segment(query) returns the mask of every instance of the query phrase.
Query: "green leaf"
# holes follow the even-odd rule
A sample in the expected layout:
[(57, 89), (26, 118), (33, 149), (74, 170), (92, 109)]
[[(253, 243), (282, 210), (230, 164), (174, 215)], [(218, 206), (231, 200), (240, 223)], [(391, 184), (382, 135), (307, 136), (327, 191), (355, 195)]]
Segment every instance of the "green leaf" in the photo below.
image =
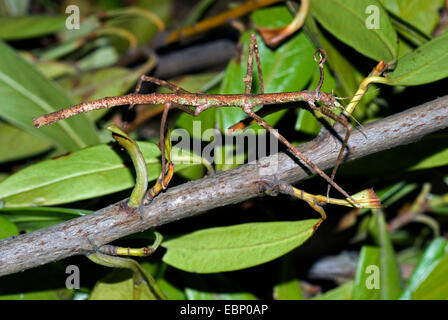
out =
[(72, 65), (71, 64), (53, 60), (46, 61), (38, 61), (34, 63), (36, 67), (43, 75), (49, 79), (54, 79), (65, 76), (72, 76), (76, 74), (80, 70), (77, 70), (76, 66)]
[(3, 217), (14, 223), (21, 231), (29, 232), (46, 227), (59, 223), (88, 214), (91, 211), (76, 209), (59, 208), (49, 207), (28, 207), (26, 208), (6, 208), (0, 209), (0, 218)]
[[(118, 96), (127, 93), (133, 86), (141, 75), (138, 71), (134, 71), (124, 68), (113, 67), (103, 69), (88, 71), (81, 74), (81, 75), (63, 79), (58, 82), (69, 94), (76, 104), (86, 101), (90, 101), (110, 96)], [(111, 109), (103, 109), (87, 113), (86, 116), (91, 120), (95, 121), (109, 111)]]
[[(247, 157), (247, 153), (243, 152), (237, 152), (237, 147), (233, 144), (224, 144), (215, 146), (214, 151), (214, 162), (216, 171), (226, 171), (236, 167), (242, 164), (246, 161)], [(225, 142), (229, 142), (229, 139), (232, 138), (231, 142), (237, 135), (232, 135), (230, 136), (225, 136), (228, 140)]]
[(431, 272), (421, 283), (412, 295), (412, 299), (417, 300), (447, 300), (448, 298), (448, 256), (445, 249), (445, 254), (443, 258), (436, 264)]
[[(167, 270), (169, 270), (171, 267), (159, 260), (155, 261), (146, 261), (141, 263), (141, 267), (143, 268), (145, 272), (153, 276), (156, 281), (158, 286), (161, 291), (166, 296), (167, 300), (184, 300), (186, 299), (183, 288), (178, 287), (178, 282), (171, 282), (171, 279), (168, 275), (168, 279), (166, 276)], [(151, 237), (147, 237), (144, 239), (151, 239), (153, 242), (155, 237), (154, 232), (155, 231), (151, 231)], [(144, 234), (143, 232), (139, 234)]]
[(188, 180), (195, 180), (199, 179), (203, 177), (205, 173), (204, 167), (199, 165), (194, 165), (190, 167), (188, 167), (186, 168), (178, 171), (177, 173), (184, 178)]
[(62, 15), (60, 16), (30, 16), (16, 17), (0, 16), (0, 25), (2, 26), (0, 29), (0, 39), (7, 40), (19, 40), (42, 36), (56, 32), (65, 28), (65, 24), (66, 16)]
[[(138, 208), (143, 202), (148, 186), (148, 174), (145, 160), (141, 151), (138, 146), (137, 142), (131, 138), (115, 124), (111, 124), (106, 127), (107, 130), (112, 132), (112, 137), (126, 150), (132, 161), (135, 170), (136, 180), (134, 187), (127, 203), (128, 206)], [(165, 137), (165, 141), (161, 141), (160, 143), (164, 143), (166, 148), (164, 153), (168, 161), (170, 161), (171, 144), (166, 145), (166, 141), (170, 141), (170, 133)]]
[[(446, 166), (448, 163), (448, 148), (445, 148), (445, 149), (437, 151), (437, 150), (431, 155), (418, 162), (418, 163), (409, 168), (408, 170), (421, 170), (433, 168), (437, 167)], [(431, 139), (427, 139), (424, 141), (435, 143), (439, 141), (443, 138), (444, 138), (448, 137), (446, 135), (442, 137), (437, 137), (440, 138), (440, 140), (433, 136), (432, 142)]]
[(313, 297), (312, 300), (350, 300), (352, 299), (353, 291), (353, 281), (350, 281), (334, 289), (328, 291), (320, 295)]
[(95, 50), (77, 62), (77, 66), (82, 70), (88, 70), (100, 68), (104, 68), (112, 65), (118, 61), (119, 55), (116, 50), (113, 46), (103, 42), (104, 39), (98, 39), (97, 41), (99, 48)]
[[(124, 190), (133, 186), (135, 182), (132, 165), (126, 153), (117, 153), (111, 145), (101, 144), (32, 165), (12, 175), (0, 183), (0, 200), (5, 201), (5, 207), (22, 207), (39, 205), (44, 206), (60, 204), (92, 198)], [(144, 156), (148, 170), (148, 177), (150, 181), (156, 179), (159, 175), (161, 168), (159, 157), (160, 151), (155, 143), (139, 142), (138, 144)], [(202, 164), (209, 168), (210, 164), (197, 155), (191, 155), (188, 151), (178, 152), (174, 149), (172, 162), (176, 164), (174, 170), (181, 170), (187, 166)]]
[[(311, 11), (323, 27), (337, 38), (350, 46), (362, 54), (377, 61), (383, 60), (387, 63), (391, 63), (395, 61), (397, 56), (397, 36), (395, 31), (392, 26), (387, 13), (384, 9), (379, 1), (375, 0), (315, 0), (310, 2), (311, 6)], [(376, 6), (370, 8), (377, 8), (378, 12), (377, 20), (379, 25), (378, 28), (367, 28), (368, 20), (375, 17), (367, 10), (370, 6)]]
[(339, 88), (337, 88), (343, 96), (349, 96), (354, 94), (358, 88), (359, 84), (357, 78), (360, 74), (343, 54), (341, 54), (333, 44), (328, 40), (317, 26), (317, 24), (313, 16), (309, 16), (306, 21), (304, 27), (304, 31), (308, 36), (316, 47), (323, 48), (327, 54), (327, 63), (336, 75), (336, 77), (339, 83)]
[(379, 247), (364, 246), (361, 251), (356, 272), (353, 299), (358, 300), (368, 299), (373, 300), (379, 299), (384, 300), (394, 300), (398, 298), (402, 291), (402, 281), (399, 267), (388, 233), (382, 211), (376, 210), (370, 230)]
[[(150, 300), (165, 299), (166, 297), (160, 289), (157, 283), (150, 273), (149, 273), (136, 261), (132, 259), (98, 253), (87, 255), (87, 258), (97, 264), (112, 268), (118, 268), (118, 272), (109, 274), (109, 279), (107, 279), (98, 283), (100, 286), (92, 298), (101, 299), (111, 299), (102, 296), (115, 289), (109, 287), (108, 283), (116, 281), (118, 286), (115, 291), (124, 291), (122, 293), (126, 300), (128, 295), (132, 295), (132, 299), (141, 300)], [(131, 290), (129, 290), (129, 276), (131, 276)], [(114, 281), (113, 279), (118, 277), (121, 278)]]
[(182, 27), (186, 27), (195, 23), (199, 20), (200, 20), (202, 16), (207, 10), (216, 0), (202, 0), (196, 3), (193, 8), (191, 8), (188, 14), (188, 16), (182, 23)]
[(295, 125), (295, 130), (311, 135), (317, 135), (319, 132), (321, 127), (320, 124), (316, 118), (310, 111), (302, 109), (297, 110), (297, 117)]
[(0, 239), (6, 238), (14, 235), (18, 235), (19, 234), (17, 226), (12, 222), (1, 216), (0, 217)]
[[(200, 178), (204, 175), (204, 166), (209, 173), (213, 172), (213, 168), (212, 165), (206, 158), (199, 155), (192, 151), (190, 147), (190, 141), (189, 139), (186, 141), (187, 145), (184, 144), (185, 142), (182, 137), (186, 137), (180, 133), (179, 137), (175, 133), (179, 133), (176, 128), (171, 134), (171, 139), (175, 138), (175, 142), (177, 142), (179, 138), (181, 139), (179, 147), (173, 146), (171, 152), (171, 156), (173, 163), (178, 164), (182, 164), (186, 165), (183, 169), (179, 169), (178, 173), (189, 180), (192, 180)], [(193, 141), (193, 149), (196, 150), (195, 146)]]
[(423, 0), (418, 1), (400, 0), (381, 0), (381, 2), (387, 10), (395, 14), (404, 20), (428, 35), (430, 35), (436, 26), (440, 18), (439, 10), (443, 7), (445, 0), (429, 0), (431, 1)]
[[(326, 89), (329, 93), (333, 88), (337, 94), (342, 97), (352, 97), (357, 92), (358, 88), (364, 77), (344, 55), (326, 38), (321, 30), (317, 26), (315, 19), (310, 15), (305, 22), (304, 30), (315, 46), (323, 48), (327, 54), (327, 64), (333, 72), (338, 83), (337, 87), (331, 87), (331, 81)], [(372, 85), (356, 108), (354, 114), (355, 118), (362, 119), (368, 111), (367, 106), (374, 97), (378, 96)], [(330, 79), (333, 75), (328, 72), (325, 72), (325, 80), (330, 74)]]
[[(91, 147), (54, 159), (41, 162), (21, 170), (0, 183), (0, 199), (5, 200), (5, 207), (20, 207), (36, 205), (52, 205), (82, 200), (115, 192), (132, 187), (135, 182), (133, 174), (133, 169), (126, 166), (122, 157), (127, 157), (126, 153), (119, 154), (109, 145), (103, 144)], [(142, 151), (148, 166), (149, 177), (152, 181), (158, 177), (160, 169), (158, 157), (161, 153), (155, 144), (142, 142), (138, 144)]]
[(418, 185), (415, 183), (408, 183), (405, 181), (401, 181), (396, 183), (385, 188), (381, 189), (376, 192), (382, 203), (385, 208), (389, 207), (391, 205), (405, 196), (417, 188)]
[[(263, 72), (264, 88), (266, 93), (281, 92), (299, 91), (305, 88), (318, 66), (313, 59), (314, 48), (306, 36), (300, 32), (295, 35), (288, 41), (278, 48), (273, 50), (265, 45), (260, 36), (257, 35), (261, 64)], [(237, 93), (244, 93), (245, 89), (243, 79), (246, 75), (248, 54), (250, 39), (250, 32), (246, 32), (240, 37), (240, 42), (243, 52), (237, 60), (232, 60), (227, 67), (224, 78), (221, 85), (220, 93), (224, 94)], [(287, 25), (293, 18), (291, 14), (285, 6), (278, 6), (260, 10), (253, 13), (251, 17), (256, 27), (274, 27)], [(240, 108), (232, 107), (226, 107), (216, 109), (217, 122), (220, 128), (224, 133), (232, 125), (247, 117), (247, 116)], [(285, 113), (285, 109), (265, 117), (265, 120), (272, 125), (275, 125)], [(257, 67), (254, 61), (254, 71), (253, 92), (259, 92)]]
[[(84, 43), (83, 41), (73, 40), (69, 40), (71, 41), (61, 43), (51, 47), (45, 48), (45, 52), (44, 50), (35, 49), (35, 53), (39, 58), (40, 61), (47, 61), (56, 60), (61, 58), (81, 48)], [(84, 21), (81, 25), (83, 26), (85, 23)], [(74, 29), (69, 31), (75, 31)]]
[[(134, 300), (134, 281), (132, 271), (125, 269), (116, 269), (111, 272), (103, 279), (98, 281), (92, 291), (89, 297), (89, 300)], [(141, 291), (138, 300), (154, 300), (153, 295), (146, 283), (142, 283), (140, 286)]]
[(32, 65), (19, 56), (15, 51), (5, 44), (0, 42), (0, 90), (0, 116), (4, 119), (20, 128), (25, 130), (33, 134), (50, 139), (56, 143), (60, 148), (71, 151), (93, 144), (98, 142), (97, 134), (92, 124), (86, 119), (84, 115), (79, 115), (71, 119), (60, 121), (53, 125), (38, 129), (33, 126), (32, 122), (32, 118), (73, 105), (73, 104), (60, 88), (49, 81)]
[(156, 278), (157, 282), (159, 286), (162, 291), (166, 296), (168, 300), (185, 300), (186, 298), (185, 293), (170, 282), (167, 279), (163, 278)]
[(381, 290), (382, 282), (388, 280), (382, 279), (380, 271), (378, 271), (381, 265), (380, 258), (380, 252), (379, 248), (368, 246), (363, 246), (359, 258), (354, 282), (353, 295), (353, 300), (377, 300), (381, 299)]
[(161, 243), (168, 249), (163, 258), (164, 262), (177, 268), (186, 271), (200, 273), (211, 273), (236, 270), (247, 268), (273, 260), (301, 245), (314, 233), (314, 228), (319, 219), (290, 222), (250, 223), (226, 227), (220, 227), (201, 230)]
[(51, 148), (52, 144), (46, 139), (40, 138), (20, 129), (5, 123), (0, 123), (0, 163), (26, 158), (43, 152)]
[[(0, 172), (0, 182), (7, 178), (9, 175), (8, 173)], [(1, 201), (0, 203), (0, 207), (2, 205)]]
[(430, 40), (431, 40), (431, 36), (427, 35), (419, 30), (410, 25), (405, 21), (399, 17), (391, 15), (391, 19), (395, 29), (400, 35), (398, 48), (399, 54), (398, 58), (400, 58), (417, 46), (422, 45)]
[(185, 149), (181, 149), (174, 146), (171, 151), (171, 158), (173, 163), (176, 164), (175, 169), (177, 165), (177, 170), (181, 170), (187, 167), (201, 165), (207, 169), (209, 173), (213, 171), (212, 165), (207, 159), (202, 157), (198, 155), (192, 151)]
[(102, 25), (97, 15), (92, 15), (85, 18), (80, 25), (80, 29), (63, 29), (59, 34), (61, 44), (66, 44), (66, 43), (76, 39), (79, 39), (88, 35), (94, 31)]
[(390, 240), (384, 215), (381, 210), (375, 210), (374, 218), (370, 230), (374, 238), (375, 238), (380, 249), (380, 267), (382, 283), (381, 284), (381, 299), (389, 300), (398, 298), (403, 289), (403, 285), (402, 281), (400, 268), (397, 260), (391, 240)]
[[(117, 12), (121, 11), (123, 13), (128, 12), (107, 21), (106, 25), (120, 27), (128, 30), (136, 36), (139, 44), (143, 44), (149, 42), (156, 34), (159, 31), (154, 23), (149, 19), (141, 15), (129, 14), (128, 8), (121, 7), (113, 11)], [(168, 23), (174, 11), (172, 0), (167, 0), (163, 1), (157, 0), (139, 0), (134, 3), (139, 8), (148, 10), (156, 15), (166, 23)]]
[(100, 27), (101, 23), (96, 15), (92, 15), (83, 19), (79, 29), (74, 29), (70, 30), (65, 28), (60, 32), (58, 33), (59, 43), (53, 46), (46, 47), (42, 49), (36, 49), (35, 51), (41, 60), (57, 59), (67, 55), (77, 50), (86, 44), (82, 38), (86, 37)]
[(290, 279), (290, 280), (283, 282), (279, 284), (274, 287), (274, 296), (276, 300), (301, 300), (303, 299), (301, 291), (300, 283), (298, 279)]
[[(401, 296), (400, 299), (412, 299), (415, 292), (419, 287), (428, 277), (431, 273), (446, 255), (448, 246), (448, 242), (443, 238), (436, 238), (431, 242), (422, 255), (420, 259), (411, 276), (408, 281), (408, 285), (406, 289)], [(440, 283), (446, 282), (446, 279), (441, 279)]]
[(429, 205), (432, 211), (433, 212), (439, 214), (447, 215), (448, 213), (448, 194), (443, 194), (445, 195), (432, 195), (429, 200)]
[(286, 257), (282, 258), (280, 274), (280, 279), (279, 283), (275, 285), (273, 295), (275, 300), (302, 300), (303, 298), (302, 292), (299, 280), (296, 276), (293, 267), (289, 258)]
[(446, 33), (428, 42), (402, 57), (398, 62), (397, 66), (394, 71), (388, 74), (388, 80), (387, 84), (394, 85), (405, 85), (410, 86), (415, 85), (419, 85), (436, 81), (448, 77), (448, 33)]

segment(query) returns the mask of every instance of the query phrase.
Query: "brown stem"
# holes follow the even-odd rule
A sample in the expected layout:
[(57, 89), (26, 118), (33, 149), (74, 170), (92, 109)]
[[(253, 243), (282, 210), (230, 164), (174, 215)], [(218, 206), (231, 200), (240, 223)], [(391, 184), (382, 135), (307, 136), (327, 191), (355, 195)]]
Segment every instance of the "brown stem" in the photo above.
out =
[[(125, 236), (151, 228), (197, 215), (214, 208), (237, 203), (260, 196), (259, 180), (273, 177), (273, 173), (264, 171), (271, 162), (278, 165), (275, 176), (278, 180), (290, 183), (297, 183), (307, 178), (308, 174), (295, 160), (285, 153), (279, 154), (264, 158), (255, 164), (248, 164), (198, 180), (189, 182), (169, 189), (155, 198), (150, 204), (143, 206), (138, 210), (127, 206), (127, 199), (102, 209), (94, 213), (46, 228), (18, 236), (0, 240), (0, 275), (7, 275), (72, 256), (86, 254), (103, 245)], [(350, 140), (350, 160), (413, 142), (428, 134), (448, 127), (448, 96), (441, 98), (378, 121), (367, 124), (362, 132), (354, 131)], [(316, 137), (317, 138), (301, 146), (300, 151), (308, 158), (322, 169), (328, 169), (333, 165), (339, 152), (339, 143), (330, 135)]]

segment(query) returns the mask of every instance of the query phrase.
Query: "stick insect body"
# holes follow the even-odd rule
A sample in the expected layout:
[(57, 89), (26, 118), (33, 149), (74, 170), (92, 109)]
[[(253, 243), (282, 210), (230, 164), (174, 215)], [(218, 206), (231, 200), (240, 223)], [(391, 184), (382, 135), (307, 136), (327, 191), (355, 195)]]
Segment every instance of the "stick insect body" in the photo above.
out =
[[(322, 53), (319, 59), (315, 53), (314, 59), (319, 63), (321, 79), (315, 91), (308, 91), (277, 93), (264, 93), (263, 80), (259, 55), (255, 35), (251, 35), (247, 73), (244, 79), (245, 85), (245, 94), (209, 94), (191, 93), (166, 81), (143, 75), (136, 87), (136, 93), (115, 97), (109, 97), (76, 105), (69, 108), (46, 114), (34, 119), (34, 126), (41, 127), (68, 118), (77, 114), (100, 109), (130, 104), (132, 108), (136, 104), (165, 104), (161, 125), (160, 134), (162, 161), (162, 179), (165, 173), (166, 167), (164, 153), (164, 139), (165, 127), (168, 111), (172, 108), (176, 108), (195, 116), (207, 109), (215, 107), (232, 106), (240, 106), (245, 113), (263, 127), (273, 134), (300, 160), (310, 167), (356, 206), (358, 206), (358, 202), (353, 198), (333, 180), (336, 170), (341, 158), (351, 130), (351, 126), (346, 117), (335, 115), (330, 109), (340, 106), (335, 97), (332, 93), (319, 92), (323, 82), (323, 64), (326, 59), (325, 51), (318, 49), (316, 53)], [(318, 111), (346, 127), (347, 131), (336, 165), (331, 178), (305, 156), (261, 117), (254, 112), (253, 108), (260, 105), (267, 105), (288, 103), (302, 101), (307, 102), (311, 109)], [(151, 82), (169, 89), (174, 93), (161, 93), (139, 94), (140, 89), (143, 82)], [(260, 83), (260, 94), (251, 94), (252, 83), (253, 61), (255, 55)], [(319, 101), (323, 106), (315, 106)], [(194, 106), (194, 110), (188, 108)]]
[[(193, 113), (190, 108), (188, 112), (196, 116), (206, 109), (214, 107), (236, 106), (245, 104), (254, 105), (265, 105), (305, 101), (316, 101), (316, 95), (314, 91), (303, 91), (299, 92), (272, 93), (258, 94), (209, 94), (187, 93), (182, 92), (178, 93), (161, 93), (139, 94), (134, 93), (115, 97), (108, 97), (89, 102), (82, 103), (69, 108), (53, 112), (34, 119), (34, 125), (37, 127), (42, 127), (78, 114), (90, 111), (108, 108), (130, 104), (162, 104), (171, 103), (173, 108), (179, 108), (184, 111), (187, 111), (179, 105), (196, 107)], [(330, 103), (335, 100), (332, 94), (321, 92), (319, 101), (326, 103)]]

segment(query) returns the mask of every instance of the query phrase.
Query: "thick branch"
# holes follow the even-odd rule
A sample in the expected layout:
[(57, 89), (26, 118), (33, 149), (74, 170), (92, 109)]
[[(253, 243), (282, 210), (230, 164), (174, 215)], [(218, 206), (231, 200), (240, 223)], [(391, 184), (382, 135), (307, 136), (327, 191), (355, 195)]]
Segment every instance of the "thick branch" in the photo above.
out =
[[(309, 176), (295, 160), (285, 153), (264, 158), (255, 164), (247, 164), (226, 172), (220, 172), (213, 176), (190, 182), (171, 188), (157, 197), (148, 205), (140, 208), (140, 212), (126, 206), (126, 200), (111, 205), (92, 214), (47, 228), (15, 237), (11, 237), (0, 241), (0, 275), (10, 274), (71, 256), (92, 252), (95, 248), (127, 235), (178, 220), (194, 216), (217, 207), (238, 203), (261, 195), (259, 180), (273, 177), (289, 183), (298, 183)], [(351, 152), (349, 159), (354, 159), (402, 145), (411, 143), (430, 133), (440, 130), (448, 126), (448, 96), (441, 98), (365, 126), (362, 133), (355, 130), (349, 141)], [(299, 147), (305, 156), (323, 169), (330, 168), (336, 160), (340, 146), (339, 142), (328, 134), (317, 138)], [(273, 166), (269, 167), (270, 162)]]

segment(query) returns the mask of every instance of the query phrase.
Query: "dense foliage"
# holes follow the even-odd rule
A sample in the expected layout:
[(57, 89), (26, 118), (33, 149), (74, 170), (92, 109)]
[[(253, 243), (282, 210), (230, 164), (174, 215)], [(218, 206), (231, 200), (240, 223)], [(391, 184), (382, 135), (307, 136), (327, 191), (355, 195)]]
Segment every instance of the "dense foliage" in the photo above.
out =
[[(260, 198), (157, 228), (165, 240), (151, 257), (135, 258), (150, 278), (157, 280), (141, 291), (140, 299), (154, 298), (151, 291), (155, 285), (170, 299), (448, 299), (448, 243), (445, 236), (448, 210), (448, 140), (446, 130), (431, 135), (416, 143), (375, 154), (343, 165), (335, 179), (352, 194), (373, 186), (384, 208), (375, 210), (325, 206), (328, 219), (313, 233), (318, 216), (307, 204), (285, 196)], [(85, 101), (132, 92), (140, 75), (154, 72), (154, 61), (141, 58), (126, 65), (116, 63), (135, 49), (152, 42), (160, 33), (147, 11), (158, 16), (172, 31), (229, 9), (228, 1), (135, 0), (131, 1), (76, 1), (0, 0), (0, 239), (29, 232), (85, 215), (127, 197), (135, 181), (134, 170), (126, 152), (117, 147), (106, 128), (111, 122), (131, 122), (145, 114), (140, 106), (130, 111), (123, 108), (105, 109), (75, 116), (47, 127), (36, 129), (32, 123), (32, 118)], [(314, 90), (319, 80), (319, 69), (312, 56), (316, 48), (324, 48), (328, 55), (322, 91), (335, 93), (337, 97), (352, 97), (363, 80), (380, 61), (389, 64), (385, 84), (372, 84), (352, 115), (362, 124), (377, 120), (444, 95), (448, 82), (448, 35), (442, 22), (448, 14), (445, 0), (310, 0), (310, 10), (304, 26), (275, 48), (268, 47), (257, 32), (265, 93)], [(96, 265), (81, 255), (24, 272), (0, 278), (0, 299), (133, 299), (133, 273), (126, 269), (112, 269)], [(286, 26), (293, 18), (300, 1), (290, 6), (278, 1), (272, 5), (254, 10), (231, 25), (226, 24), (156, 50), (158, 55), (165, 55), (221, 38), (238, 43), (239, 53), (224, 67), (218, 65), (168, 79), (189, 91), (227, 94), (244, 92), (250, 34), (261, 28)], [(197, 118), (178, 112), (171, 112), (168, 123), (171, 128), (182, 128), (205, 143), (210, 139), (201, 134), (208, 129), (218, 128), (223, 136), (230, 127), (247, 117), (241, 108), (208, 109)], [(321, 129), (322, 117), (298, 107), (279, 110), (264, 118), (291, 141), (298, 144), (317, 136)], [(129, 134), (138, 142), (147, 166), (150, 183), (157, 179), (161, 170), (158, 132), (161, 106), (146, 106), (154, 114)], [(215, 171), (233, 169), (237, 164), (215, 163), (196, 154), (199, 164), (186, 164), (174, 157), (175, 176), (170, 186), (202, 178), (213, 165)], [(135, 247), (151, 244), (154, 238), (151, 230), (119, 240), (113, 244)], [(65, 8), (76, 3), (81, 13), (80, 29), (67, 30)], [(71, 264), (80, 268), (81, 289), (66, 289), (66, 268)], [(308, 192), (322, 194), (326, 189), (326, 182), (317, 176), (299, 186)], [(258, 77), (254, 71), (253, 92), (259, 92)], [(193, 130), (193, 121), (201, 121), (201, 131)], [(223, 153), (233, 152), (232, 145), (226, 145)], [(378, 269), (378, 287), (374, 277)]]

